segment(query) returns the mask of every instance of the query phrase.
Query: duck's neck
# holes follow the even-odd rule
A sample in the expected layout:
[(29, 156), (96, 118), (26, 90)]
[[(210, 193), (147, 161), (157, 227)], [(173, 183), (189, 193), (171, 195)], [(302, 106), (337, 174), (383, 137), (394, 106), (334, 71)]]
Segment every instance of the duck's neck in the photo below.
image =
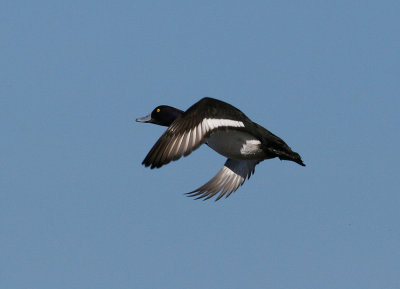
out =
[(174, 108), (169, 114), (169, 116), (165, 123), (162, 125), (169, 127), (175, 119), (181, 116), (184, 112), (181, 110)]

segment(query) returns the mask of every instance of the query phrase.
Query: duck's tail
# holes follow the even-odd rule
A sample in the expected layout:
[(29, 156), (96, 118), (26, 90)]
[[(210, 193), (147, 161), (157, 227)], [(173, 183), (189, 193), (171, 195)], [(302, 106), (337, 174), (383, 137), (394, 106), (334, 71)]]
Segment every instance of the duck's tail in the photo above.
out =
[(300, 165), (302, 166), (306, 166), (302, 160), (300, 155), (296, 152), (294, 152), (290, 150), (291, 151), (282, 151), (278, 153), (277, 153), (280, 160), (289, 160), (295, 162)]
[(304, 162), (302, 161), (301, 157), (298, 153), (293, 151), (283, 140), (266, 129), (259, 125), (254, 123), (257, 129), (257, 131), (261, 131), (260, 140), (261, 138), (264, 145), (264, 151), (267, 152), (268, 158), (272, 158), (277, 157), (281, 160), (287, 160), (295, 162), (301, 166), (305, 166)]

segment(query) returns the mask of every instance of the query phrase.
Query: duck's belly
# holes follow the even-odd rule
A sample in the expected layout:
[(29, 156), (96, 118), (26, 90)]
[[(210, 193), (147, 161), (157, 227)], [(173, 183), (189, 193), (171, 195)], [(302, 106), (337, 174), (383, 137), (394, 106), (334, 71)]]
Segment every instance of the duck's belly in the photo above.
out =
[(260, 147), (261, 142), (255, 138), (251, 135), (247, 133), (239, 131), (234, 132), (230, 131), (218, 131), (211, 134), (207, 142), (210, 147), (220, 154), (228, 158), (240, 160), (241, 159), (263, 159), (263, 152)]

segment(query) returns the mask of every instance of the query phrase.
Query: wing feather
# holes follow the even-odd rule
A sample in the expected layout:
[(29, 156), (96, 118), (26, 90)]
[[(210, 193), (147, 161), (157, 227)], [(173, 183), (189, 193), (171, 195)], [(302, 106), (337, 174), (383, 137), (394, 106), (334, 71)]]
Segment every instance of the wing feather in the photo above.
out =
[(158, 168), (170, 162), (178, 159), (183, 156), (186, 156), (196, 149), (206, 141), (206, 134), (210, 131), (199, 129), (200, 123), (192, 127), (190, 121), (186, 126), (183, 118), (176, 119), (159, 139), (150, 151), (142, 163), (146, 166), (151, 166), (151, 168)]
[[(226, 103), (216, 100), (208, 98), (204, 98), (191, 107), (173, 122), (155, 144), (142, 162), (146, 167), (157, 168), (162, 166), (189, 154), (207, 141), (207, 137), (215, 130), (225, 127), (235, 127), (239, 128), (245, 126), (244, 121), (250, 122), (246, 116), (241, 111)], [(218, 113), (223, 109), (227, 117), (222, 119), (218, 117)], [(241, 116), (242, 121), (235, 120), (238, 114)]]
[(211, 198), (218, 194), (218, 192), (221, 192), (216, 199), (216, 201), (223, 197), (223, 196), (228, 197), (241, 186), (250, 175), (254, 173), (255, 167), (259, 162), (258, 160), (237, 160), (227, 159), (227, 160), (222, 168), (212, 179), (202, 186), (191, 192), (186, 194), (191, 197), (198, 197), (195, 199), (202, 199), (206, 200)]

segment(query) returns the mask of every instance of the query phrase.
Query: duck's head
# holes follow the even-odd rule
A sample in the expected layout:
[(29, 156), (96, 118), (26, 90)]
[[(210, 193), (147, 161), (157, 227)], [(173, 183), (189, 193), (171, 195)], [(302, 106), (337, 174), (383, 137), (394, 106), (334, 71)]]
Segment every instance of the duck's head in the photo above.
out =
[(170, 126), (174, 120), (183, 114), (183, 111), (173, 107), (165, 105), (163, 105), (156, 107), (150, 114), (144, 117), (135, 119), (137, 122), (150, 123), (151, 123), (163, 126)]

